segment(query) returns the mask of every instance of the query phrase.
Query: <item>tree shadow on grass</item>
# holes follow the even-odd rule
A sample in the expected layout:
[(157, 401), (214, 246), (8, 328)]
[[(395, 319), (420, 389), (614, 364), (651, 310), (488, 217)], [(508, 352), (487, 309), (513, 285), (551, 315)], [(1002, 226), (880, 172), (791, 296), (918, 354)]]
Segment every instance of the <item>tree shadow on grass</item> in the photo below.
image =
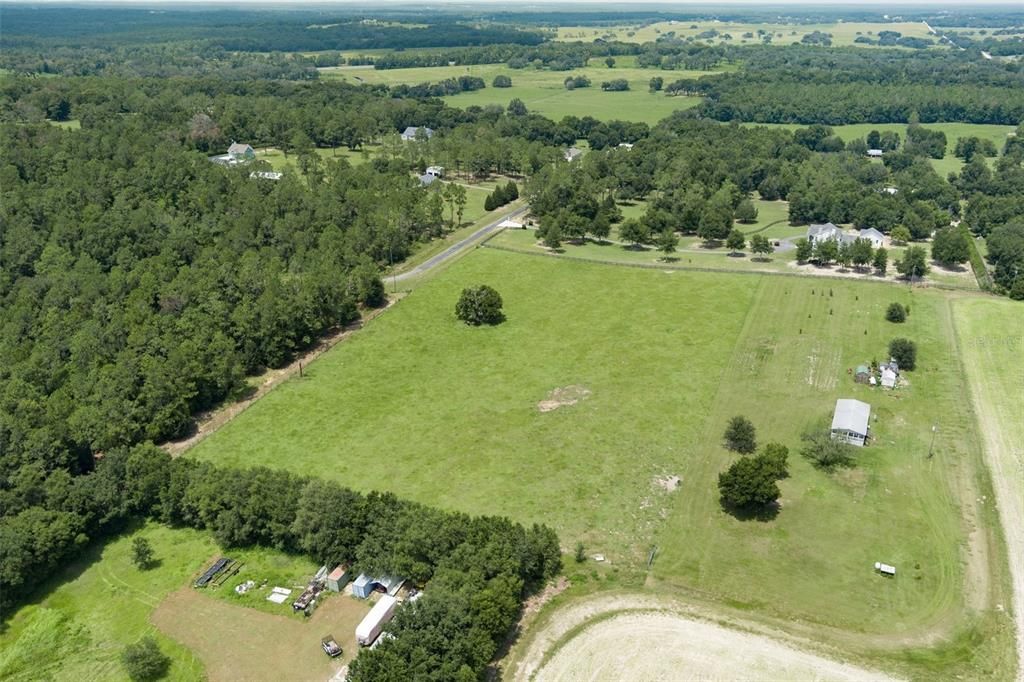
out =
[(659, 262), (666, 263), (674, 263), (678, 262), (681, 258), (674, 256), (665, 256), (658, 259)]
[(766, 263), (774, 261), (769, 257), (763, 257), (757, 256), (759, 257), (752, 257), (750, 262)]
[(650, 247), (640, 244), (629, 244), (623, 246), (623, 250), (638, 252), (642, 252), (651, 251)]
[(719, 503), (722, 510), (740, 521), (753, 521), (766, 522), (774, 520), (778, 515), (780, 508), (779, 502), (774, 502), (768, 505), (760, 506), (738, 507), (733, 506), (720, 499)]

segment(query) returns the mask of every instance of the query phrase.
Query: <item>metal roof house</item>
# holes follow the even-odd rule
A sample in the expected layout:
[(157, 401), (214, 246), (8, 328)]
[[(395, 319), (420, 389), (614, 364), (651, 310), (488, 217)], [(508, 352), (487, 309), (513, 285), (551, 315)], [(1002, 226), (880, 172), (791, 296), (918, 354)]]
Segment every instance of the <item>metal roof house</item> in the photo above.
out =
[(437, 178), (437, 176), (427, 173), (417, 176), (421, 187), (426, 187), (431, 185)]
[(419, 132), (422, 131), (427, 140), (433, 136), (434, 132), (431, 128), (427, 127), (408, 126), (401, 134), (401, 139), (405, 141), (416, 140)]
[(859, 230), (859, 238), (869, 240), (873, 248), (877, 248), (883, 245), (884, 241), (884, 234), (874, 228), (867, 228)]
[(881, 158), (883, 155), (883, 150), (879, 149), (867, 149), (867, 155), (872, 158)]
[(439, 178), (443, 177), (444, 173), (444, 168), (440, 166), (428, 166), (426, 169), (426, 174)]
[(847, 443), (860, 447), (864, 446), (869, 434), (870, 405), (854, 399), (839, 399), (836, 403), (835, 411), (831, 426), (831, 436), (833, 440), (841, 440)]
[(235, 160), (247, 160), (255, 158), (255, 150), (248, 144), (233, 142), (229, 147), (227, 152), (228, 156)]
[(830, 222), (823, 224), (812, 224), (808, 227), (807, 236), (808, 241), (813, 244), (818, 241), (829, 240), (840, 240), (843, 236), (842, 230), (837, 226)]
[(569, 147), (563, 154), (566, 161), (571, 162), (579, 158), (583, 155), (583, 151), (575, 147)]

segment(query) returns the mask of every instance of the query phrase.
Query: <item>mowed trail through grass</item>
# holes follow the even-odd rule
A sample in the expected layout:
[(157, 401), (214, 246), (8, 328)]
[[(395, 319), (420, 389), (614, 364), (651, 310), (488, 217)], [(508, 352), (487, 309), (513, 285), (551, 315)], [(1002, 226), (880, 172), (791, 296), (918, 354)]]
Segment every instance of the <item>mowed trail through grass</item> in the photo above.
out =
[[(648, 499), (660, 493), (652, 480), (678, 459), (697, 433), (753, 294), (750, 280), (677, 273), (654, 273), (513, 256), (488, 250), (464, 258), (412, 293), (393, 310), (307, 368), (304, 379), (285, 383), (193, 450), (190, 455), (231, 466), (267, 465), (332, 478), (360, 490), (385, 489), (422, 502), (473, 513), (505, 514), (525, 522), (542, 522), (556, 525), (568, 546), (580, 538), (618, 559), (634, 554), (658, 519), (658, 507)], [(454, 305), (463, 286), (488, 282), (503, 295), (508, 322), (494, 328), (470, 328), (454, 319)], [(576, 386), (590, 393), (580, 403), (543, 413), (537, 407), (553, 389)]]
[(1024, 320), (1019, 303), (1003, 300), (962, 299), (954, 303), (955, 320), (970, 384), (970, 394), (981, 424), (987, 459), (992, 473), (998, 508), (1010, 559), (1017, 637), (1018, 665), (1024, 668), (1024, 359)]

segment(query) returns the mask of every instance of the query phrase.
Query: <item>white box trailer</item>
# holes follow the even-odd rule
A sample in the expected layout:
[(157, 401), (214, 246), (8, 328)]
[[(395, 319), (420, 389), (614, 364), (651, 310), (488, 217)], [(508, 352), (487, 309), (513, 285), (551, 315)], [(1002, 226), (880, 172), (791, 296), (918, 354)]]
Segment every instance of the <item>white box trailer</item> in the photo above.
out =
[(395, 597), (384, 595), (364, 618), (356, 628), (356, 638), (358, 643), (363, 646), (370, 646), (380, 634), (382, 629), (392, 618), (399, 602)]

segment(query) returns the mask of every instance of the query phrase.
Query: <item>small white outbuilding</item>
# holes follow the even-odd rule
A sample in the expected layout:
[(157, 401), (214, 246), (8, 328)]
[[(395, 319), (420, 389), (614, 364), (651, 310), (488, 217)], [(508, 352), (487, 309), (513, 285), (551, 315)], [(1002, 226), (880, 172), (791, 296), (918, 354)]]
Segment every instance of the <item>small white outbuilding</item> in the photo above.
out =
[(831, 436), (833, 440), (840, 440), (859, 447), (864, 446), (869, 434), (870, 405), (854, 399), (839, 399), (836, 403), (835, 411), (831, 427)]

